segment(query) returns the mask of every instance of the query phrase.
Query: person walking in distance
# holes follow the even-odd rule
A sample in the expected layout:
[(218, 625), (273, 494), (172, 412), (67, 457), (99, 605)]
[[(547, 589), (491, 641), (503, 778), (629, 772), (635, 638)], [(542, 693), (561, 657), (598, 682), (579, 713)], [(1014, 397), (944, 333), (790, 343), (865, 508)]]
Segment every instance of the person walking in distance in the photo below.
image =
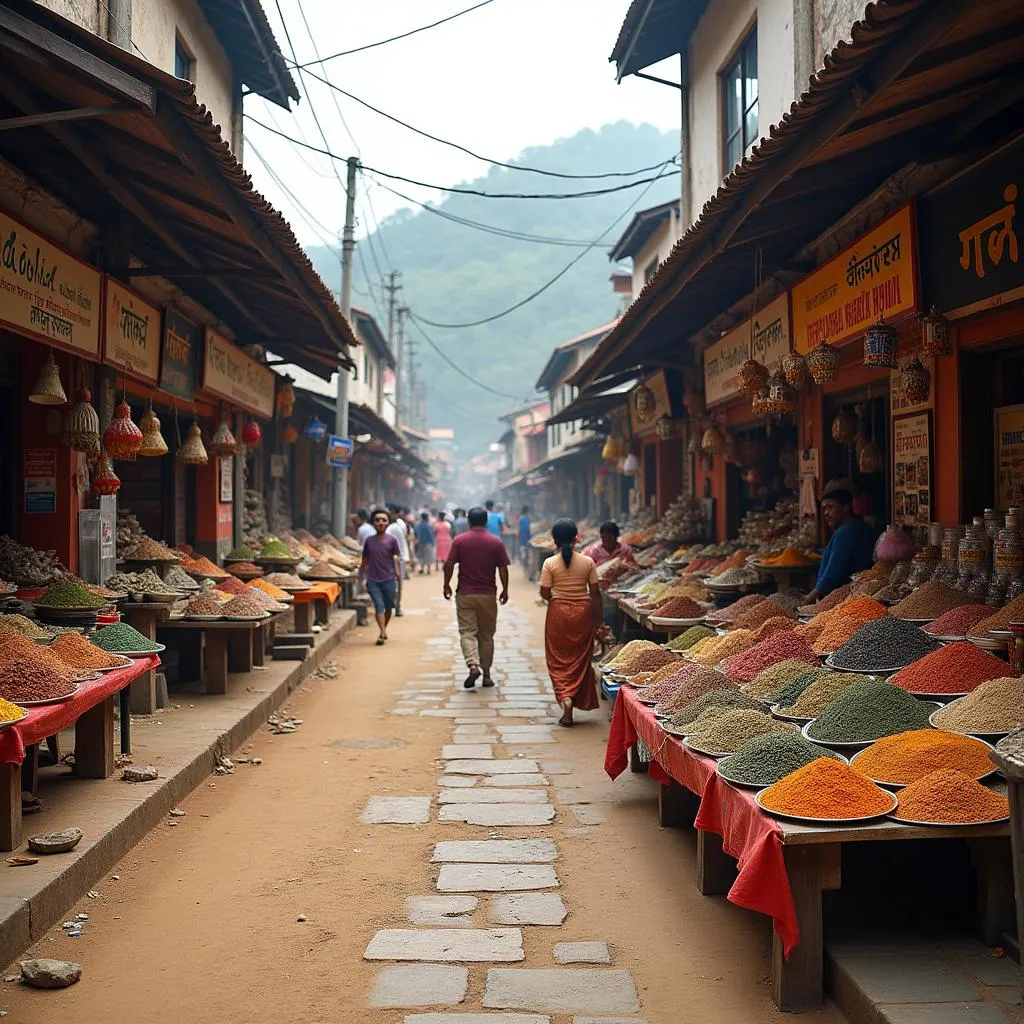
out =
[(456, 537), (463, 533), (467, 532), (469, 528), (468, 518), (464, 509), (459, 508), (454, 511), (454, 520), (452, 526), (452, 538)]
[(440, 510), (437, 514), (437, 520), (434, 525), (435, 531), (435, 550), (436, 568), (440, 573), (450, 551), (452, 538), (451, 525), (447, 520), (445, 512)]
[(352, 515), (353, 523), (357, 530), (357, 539), (361, 548), (366, 539), (374, 534), (374, 529), (372, 525), (369, 521), (369, 514), (365, 508), (360, 508)]
[(419, 575), (430, 575), (435, 557), (435, 551), (436, 537), (434, 528), (429, 521), (429, 514), (425, 511), (420, 514), (419, 520), (414, 528), (416, 557), (419, 564)]
[(552, 528), (552, 537), (559, 551), (544, 562), (540, 579), (540, 595), (548, 604), (545, 626), (545, 650), (547, 666), (557, 700), (563, 711), (559, 724), (566, 727), (573, 726), (573, 709), (592, 710), (599, 706), (592, 660), (594, 639), (602, 623), (602, 601), (594, 559), (574, 551), (578, 530), (574, 520), (563, 518), (556, 521)]
[(401, 562), (395, 606), (395, 617), (402, 617), (402, 610), (401, 605), (403, 581), (408, 578), (408, 567), (410, 559), (410, 553), (407, 536), (406, 524), (400, 515), (397, 507), (392, 507), (389, 514), (390, 524), (387, 528), (387, 533), (395, 539), (399, 547)]
[(370, 520), (376, 532), (364, 542), (360, 571), (360, 578), (373, 601), (379, 633), (376, 645), (381, 646), (388, 640), (387, 628), (395, 608), (401, 569), (400, 549), (397, 540), (388, 531), (390, 520), (388, 513), (382, 509), (375, 509)]
[(505, 525), (505, 519), (503, 514), (499, 511), (495, 511), (493, 500), (487, 500), (485, 504), (487, 519), (486, 529), (493, 535), (501, 538)]
[[(509, 556), (500, 538), (487, 531), (487, 510), (476, 506), (468, 512), (469, 530), (454, 539), (444, 566), (443, 595), (447, 601), (452, 597), (452, 578), (457, 563), (459, 567), (456, 607), (461, 649), (469, 671), (464, 683), (465, 689), (472, 689), (482, 674), (484, 687), (494, 686), (491, 675), (498, 604), (505, 605), (508, 600), (509, 574)], [(501, 582), (501, 592), (498, 596), (495, 580), (496, 571)]]

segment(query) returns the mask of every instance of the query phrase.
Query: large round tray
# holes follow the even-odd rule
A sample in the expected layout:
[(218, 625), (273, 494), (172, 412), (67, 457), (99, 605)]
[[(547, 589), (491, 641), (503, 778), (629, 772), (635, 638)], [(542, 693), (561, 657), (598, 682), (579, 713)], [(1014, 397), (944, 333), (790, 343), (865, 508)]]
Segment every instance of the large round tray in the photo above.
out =
[[(934, 719), (937, 714), (943, 708), (936, 708), (929, 717), (928, 722), (934, 728), (956, 733), (958, 735), (968, 736), (979, 739), (989, 743), (996, 743), (1007, 735), (1007, 732), (965, 732), (936, 724)], [(957, 701), (951, 701), (947, 706), (951, 706)]]
[(808, 723), (814, 720), (814, 716), (798, 716), (785, 714), (777, 710), (778, 706), (774, 704), (769, 707), (770, 712), (773, 717), (782, 721), (798, 723)]
[(841, 672), (858, 673), (867, 675), (884, 676), (888, 677), (906, 667), (906, 665), (885, 667), (869, 668), (844, 668), (833, 663), (832, 659), (833, 655), (831, 654), (826, 657), (824, 662), (825, 666), (835, 671)]
[(235, 616), (225, 615), (224, 617), (227, 621), (236, 622), (261, 622), (270, 616), (270, 612), (256, 616)]
[(257, 557), (251, 560), (256, 564), (267, 566), (288, 566), (293, 567), (297, 565), (302, 561), (301, 557), (293, 557), (269, 558), (265, 558)]
[(853, 818), (839, 818), (835, 819), (813, 818), (774, 811), (764, 806), (761, 800), (763, 791), (756, 793), (754, 797), (755, 803), (767, 814), (773, 817), (802, 824), (821, 826), (850, 825), (873, 821), (892, 814), (890, 813), (898, 807), (898, 802), (894, 794), (882, 790), (885, 795), (891, 798), (891, 806), (889, 811), (881, 811), (875, 814)]
[[(0, 722), (0, 730), (17, 724), (24, 720), (30, 712), (26, 711), (22, 715), (17, 718), (8, 721)], [(25, 702), (23, 702), (18, 706), (25, 707)]]
[(926, 630), (922, 630), (933, 639), (944, 644), (949, 643), (962, 642), (968, 640), (965, 634), (956, 636), (950, 635), (942, 635), (932, 634)]
[(183, 599), (189, 595), (180, 591), (173, 594), (159, 594), (143, 592), (143, 596), (146, 601), (154, 603), (170, 604)]
[(63, 702), (73, 697), (79, 688), (78, 683), (74, 683), (72, 689), (67, 693), (57, 697), (31, 701), (17, 701), (18, 705), (26, 708), (49, 705)]
[[(876, 785), (890, 789), (901, 789), (906, 787), (910, 783), (904, 783), (880, 780), (869, 776)], [(993, 763), (990, 769), (981, 775), (974, 777), (978, 781), (982, 781), (997, 773), (999, 768)], [(850, 758), (850, 764), (853, 765), (860, 756), (865, 753), (867, 748), (865, 748)], [(994, 749), (992, 745), (986, 741), (975, 737), (967, 737), (973, 739), (978, 739), (984, 746), (990, 750)]]
[[(75, 608), (55, 608), (47, 605), (35, 604), (37, 615), (40, 613), (56, 618), (72, 618), (80, 616), (96, 616), (106, 605), (98, 607), (88, 608), (81, 607)], [(110, 600), (105, 603), (110, 604)]]
[(910, 820), (897, 817), (891, 813), (886, 815), (887, 818), (899, 824), (911, 826), (957, 828), (975, 828), (990, 825), (1001, 825), (1009, 822), (1009, 816), (985, 821), (971, 822), (939, 822)]
[(158, 654), (167, 649), (165, 644), (156, 643), (153, 650), (141, 652), (107, 652), (121, 654), (126, 657), (136, 660), (149, 657), (155, 654)]
[(223, 615), (194, 615), (186, 612), (183, 616), (184, 620), (191, 621), (204, 622), (219, 621), (225, 618)]
[(865, 748), (880, 739), (888, 737), (877, 737), (860, 741), (847, 742), (833, 741), (828, 741), (810, 735), (808, 731), (817, 719), (813, 719), (801, 728), (801, 733), (804, 738), (813, 743), (832, 749), (842, 750), (847, 749), (852, 750)]
[(700, 756), (717, 759), (729, 756), (732, 752), (712, 752), (696, 746), (691, 743), (688, 737), (683, 739), (683, 745), (692, 752)]
[(288, 587), (274, 584), (279, 589), (283, 590), (290, 594), (301, 593), (309, 590), (311, 587), (307, 585), (299, 586), (292, 586)]
[(654, 624), (670, 627), (688, 627), (700, 624), (705, 621), (705, 616), (693, 618), (682, 618), (666, 617), (651, 615), (648, 621)]
[(129, 667), (132, 663), (132, 659), (128, 658), (123, 655), (119, 655), (111, 654), (111, 657), (116, 657), (122, 659), (122, 664), (101, 668), (96, 670), (101, 674), (105, 674), (110, 672)]
[(967, 636), (966, 640), (987, 651), (1003, 651), (1006, 646), (1006, 641), (991, 637), (979, 637)]

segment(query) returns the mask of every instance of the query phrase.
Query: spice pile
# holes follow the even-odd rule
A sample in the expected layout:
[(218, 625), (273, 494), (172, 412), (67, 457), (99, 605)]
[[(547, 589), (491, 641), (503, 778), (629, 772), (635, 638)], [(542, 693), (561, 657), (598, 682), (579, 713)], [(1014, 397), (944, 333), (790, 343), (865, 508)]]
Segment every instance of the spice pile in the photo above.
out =
[(743, 691), (750, 696), (767, 701), (774, 701), (776, 695), (797, 677), (808, 672), (808, 665), (804, 660), (796, 658), (783, 661), (764, 669), (742, 687)]
[(806, 690), (817, 680), (828, 674), (829, 670), (819, 666), (808, 669), (805, 664), (803, 672), (794, 676), (774, 697), (774, 706), (780, 708), (791, 707)]
[(111, 668), (118, 665), (119, 658), (93, 644), (79, 633), (64, 633), (59, 636), (48, 650), (66, 664), (74, 669), (91, 670)]
[(709, 613), (707, 617), (708, 622), (714, 623), (733, 622), (738, 617), (764, 601), (766, 596), (759, 594), (745, 596), (725, 607)]
[(18, 631), (4, 626), (0, 631), (0, 668), (8, 667), (16, 662), (26, 661), (48, 666), (69, 680), (74, 672), (46, 648), (35, 643)]
[(879, 680), (858, 681), (843, 691), (807, 728), (806, 737), (819, 742), (830, 743), (864, 743), (905, 731), (927, 727), (929, 715), (934, 711), (934, 706), (918, 700), (900, 688)]
[(287, 592), (264, 579), (258, 579), (249, 584), (250, 588), (257, 589), (268, 596), (277, 601), (285, 601), (289, 596)]
[(263, 574), (262, 567), (250, 561), (244, 561), (242, 562), (236, 562), (227, 567), (229, 572), (234, 576), (238, 577), (249, 576), (259, 576)]
[(939, 769), (951, 769), (963, 772), (974, 778), (981, 778), (994, 770), (987, 745), (975, 739), (945, 731), (930, 728), (905, 732), (879, 740), (853, 758), (852, 765), (856, 770), (882, 784), (905, 786)]
[(199, 584), (179, 566), (175, 565), (168, 569), (165, 576), (165, 582), (176, 591), (181, 592), (193, 592), (199, 589)]
[(257, 558), (262, 561), (274, 561), (291, 560), (293, 556), (288, 546), (282, 541), (275, 537), (271, 536), (266, 538), (258, 554)]
[(678, 651), (686, 651), (702, 640), (716, 635), (715, 630), (707, 626), (697, 624), (690, 627), (670, 641), (666, 646), (669, 650)]
[(765, 707), (762, 703), (751, 698), (736, 689), (722, 688), (709, 691), (671, 715), (669, 722), (671, 728), (684, 733), (690, 732), (695, 722), (709, 709), (744, 709), (765, 712)]
[(812, 665), (817, 664), (817, 660), (811, 647), (804, 638), (795, 635), (790, 629), (773, 634), (748, 650), (730, 657), (724, 662), (723, 669), (728, 677), (738, 683), (746, 683), (751, 681), (764, 669), (783, 661), (797, 659)]
[(265, 616), (266, 612), (261, 602), (251, 595), (240, 595), (224, 605), (221, 610), (223, 615), (230, 618), (261, 618)]
[(196, 577), (202, 577), (214, 579), (223, 579), (229, 577), (229, 573), (204, 556), (192, 557), (185, 556), (182, 560), (182, 567), (186, 573)]
[[(634, 675), (644, 672), (653, 672), (665, 665), (678, 662), (675, 655), (652, 642), (642, 641), (634, 641), (626, 646), (608, 667), (624, 675)], [(644, 644), (644, 648), (631, 650), (633, 642)]]
[(225, 560), (242, 561), (251, 561), (260, 555), (257, 550), (243, 545), (240, 547), (234, 548), (225, 556)]
[(261, 605), (264, 611), (271, 612), (282, 612), (288, 610), (288, 605), (280, 603), (272, 598), (269, 594), (251, 587), (248, 597)]
[(62, 697), (74, 691), (75, 685), (69, 678), (47, 663), (19, 658), (0, 670), (0, 696), (15, 702), (50, 700)]
[(738, 629), (721, 636), (711, 637), (694, 645), (684, 655), (689, 659), (708, 666), (714, 666), (724, 659), (747, 650), (758, 642), (754, 630)]
[(941, 768), (910, 784), (898, 794), (898, 807), (893, 816), (898, 819), (931, 823), (974, 824), (1001, 820), (1009, 816), (1009, 804), (1007, 798), (989, 789), (965, 772)]
[(713, 753), (732, 753), (750, 739), (770, 733), (791, 730), (791, 726), (778, 721), (759, 711), (747, 709), (710, 709), (701, 716), (715, 715), (714, 719), (698, 727), (687, 739), (691, 746)]
[(217, 582), (215, 589), (223, 593), (229, 594), (233, 596), (249, 593), (250, 589), (245, 583), (233, 576)]
[(970, 605), (972, 601), (970, 596), (941, 581), (929, 580), (891, 608), (891, 614), (901, 619), (935, 620), (946, 612), (958, 607)]
[(42, 639), (51, 638), (53, 634), (42, 628), (34, 621), (21, 614), (6, 614), (0, 616), (0, 626), (14, 629), (29, 639)]
[(18, 720), (26, 714), (27, 710), (3, 698), (0, 698), (0, 723), (7, 723)]
[(756, 629), (769, 619), (781, 616), (793, 619), (797, 618), (796, 614), (791, 611), (774, 597), (770, 597), (749, 608), (731, 621), (735, 629)]
[(759, 802), (765, 809), (781, 814), (825, 820), (845, 820), (878, 816), (888, 813), (892, 807), (892, 798), (872, 782), (843, 762), (821, 756), (796, 770), (760, 793)]
[(993, 734), (1008, 733), (1024, 724), (1024, 678), (1000, 677), (983, 683), (966, 696), (952, 702), (937, 712), (934, 717), (934, 724), (939, 728), (966, 734)]
[(136, 575), (137, 581), (137, 591), (146, 595), (170, 596), (181, 593), (178, 589), (169, 585), (163, 580), (151, 569), (147, 569)]
[(787, 547), (777, 554), (761, 556), (760, 564), (767, 567), (808, 567), (816, 565), (820, 560), (818, 556), (800, 551), (791, 547)]
[(651, 614), (659, 617), (684, 619), (701, 618), (705, 615), (705, 609), (691, 598), (685, 597), (673, 597), (655, 609)]
[(278, 587), (291, 591), (294, 590), (305, 590), (310, 589), (310, 585), (298, 576), (292, 573), (282, 572), (274, 572), (266, 575), (264, 579)]
[(739, 782), (754, 786), (770, 786), (791, 773), (819, 758), (827, 758), (839, 761), (843, 760), (841, 755), (810, 742), (795, 732), (775, 732), (749, 740), (733, 754), (719, 762), (719, 772)]
[(676, 691), (656, 705), (656, 713), (666, 716), (672, 716), (703, 695), (714, 690), (729, 689), (737, 689), (726, 677), (716, 670), (700, 666), (689, 666), (685, 675), (678, 679)]
[(809, 719), (817, 717), (843, 692), (851, 686), (859, 682), (869, 681), (870, 677), (855, 673), (828, 672), (812, 679), (801, 694), (789, 705), (776, 704), (774, 709), (778, 714)]
[(212, 596), (205, 594), (198, 594), (190, 599), (185, 608), (185, 616), (214, 617), (221, 617), (223, 613), (221, 604)]
[(20, 544), (8, 536), (0, 536), (0, 578), (27, 587), (42, 586), (57, 579), (66, 571), (57, 558), (55, 551), (42, 552)]
[(1008, 663), (967, 641), (949, 644), (903, 668), (890, 679), (892, 683), (912, 693), (928, 695), (935, 694), (960, 694), (973, 692), (982, 682), (1004, 676)]
[(801, 615), (813, 616), (836, 607), (848, 598), (854, 591), (854, 583), (849, 583), (841, 586), (832, 591), (825, 597), (812, 604), (799, 606), (798, 611)]
[(130, 551), (124, 552), (124, 556), (128, 561), (143, 562), (177, 562), (181, 560), (181, 555), (148, 536), (144, 536)]
[(850, 640), (832, 654), (830, 663), (837, 667), (853, 670), (871, 671), (882, 668), (896, 670), (940, 648), (939, 642), (928, 636), (917, 627), (888, 615), (864, 625)]
[(977, 637), (986, 637), (991, 629), (1008, 629), (1010, 621), (1018, 621), (1024, 619), (1024, 594), (1009, 603), (997, 612), (978, 622), (970, 628), (967, 635)]
[(151, 641), (141, 633), (126, 623), (114, 623), (97, 630), (91, 637), (92, 642), (97, 646), (112, 653), (128, 654), (151, 653), (159, 650), (159, 646)]
[(325, 578), (329, 580), (343, 577), (345, 573), (339, 572), (331, 563), (321, 560), (313, 563), (305, 572), (304, 575), (315, 578)]
[(924, 627), (925, 631), (932, 635), (945, 637), (966, 637), (971, 628), (992, 614), (992, 609), (986, 605), (980, 604), (965, 604), (950, 610)]
[(109, 602), (92, 594), (82, 586), (72, 582), (63, 580), (52, 585), (46, 590), (45, 594), (34, 601), (37, 607), (70, 610), (96, 610), (106, 606)]

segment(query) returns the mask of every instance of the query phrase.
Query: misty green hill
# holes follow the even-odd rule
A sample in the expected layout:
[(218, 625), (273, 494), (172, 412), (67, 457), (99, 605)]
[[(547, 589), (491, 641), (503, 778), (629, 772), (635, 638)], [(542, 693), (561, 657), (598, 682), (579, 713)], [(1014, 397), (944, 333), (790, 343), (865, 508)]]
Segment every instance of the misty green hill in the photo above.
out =
[[(634, 209), (656, 205), (678, 194), (678, 176), (673, 172), (643, 193), (644, 186), (590, 198), (543, 200), (496, 199), (450, 194), (434, 208), (444, 214), (489, 225), (496, 229), (573, 241), (594, 241), (621, 215), (603, 240), (543, 294), (520, 309), (492, 323), (463, 330), (423, 327), (438, 346), (472, 376), (510, 396), (534, 397), (536, 379), (554, 346), (614, 318), (619, 305), (611, 290), (608, 249), (626, 227)], [(386, 325), (384, 292), (377, 274), (392, 268), (401, 271), (402, 299), (416, 315), (438, 322), (460, 323), (488, 317), (519, 301), (548, 281), (583, 250), (580, 246), (551, 245), (505, 237), (463, 226), (411, 205), (386, 218), (373, 236), (359, 240), (353, 302), (368, 308)], [(661, 163), (678, 151), (678, 137), (649, 126), (620, 122), (595, 131), (586, 130), (548, 146), (528, 148), (511, 162), (571, 174), (632, 170)], [(514, 398), (491, 394), (459, 376), (427, 343), (413, 324), (406, 335), (415, 341), (421, 377), (427, 380), (429, 425), (454, 427), (463, 456), (482, 449), (502, 432), (495, 417), (517, 404)], [(563, 179), (493, 167), (484, 176), (459, 186), (488, 192), (563, 193), (614, 187), (635, 178)], [(309, 253), (325, 281), (338, 281), (337, 257), (327, 249), (312, 247)], [(404, 192), (402, 184), (385, 182)]]

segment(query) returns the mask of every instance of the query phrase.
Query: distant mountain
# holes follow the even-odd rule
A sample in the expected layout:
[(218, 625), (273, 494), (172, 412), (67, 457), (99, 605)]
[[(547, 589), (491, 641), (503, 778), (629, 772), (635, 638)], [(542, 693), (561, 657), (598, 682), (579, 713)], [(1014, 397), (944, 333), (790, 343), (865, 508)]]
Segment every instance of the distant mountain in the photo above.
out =
[[(612, 319), (618, 308), (608, 280), (612, 269), (606, 252), (627, 225), (634, 209), (656, 205), (678, 194), (678, 175), (673, 173), (644, 190), (644, 186), (589, 198), (541, 200), (492, 199), (458, 194), (449, 195), (433, 209), (444, 215), (482, 223), (498, 230), (585, 243), (596, 239), (622, 214), (621, 220), (556, 283), (532, 302), (493, 323), (462, 330), (424, 328), (445, 354), (475, 378), (510, 396), (532, 397), (537, 376), (554, 346)], [(461, 323), (486, 318), (529, 296), (583, 251), (579, 246), (540, 244), (467, 227), (417, 207), (408, 207), (386, 218), (371, 238), (358, 241), (362, 259), (356, 265), (354, 302), (376, 312), (385, 328), (384, 291), (376, 279), (370, 292), (362, 268), (375, 277), (374, 255), (383, 270), (401, 270), (402, 298), (415, 314), (440, 323)], [(620, 122), (595, 131), (586, 130), (548, 146), (527, 148), (513, 163), (562, 173), (588, 174), (630, 170), (660, 164), (678, 150), (678, 137), (649, 126)], [(500, 434), (496, 416), (517, 404), (514, 398), (495, 395), (462, 378), (426, 342), (413, 324), (407, 334), (415, 344), (421, 377), (427, 380), (429, 424), (456, 428), (461, 458), (483, 449)], [(566, 179), (493, 167), (484, 176), (459, 186), (494, 193), (565, 193), (611, 188), (636, 178)], [(338, 280), (337, 258), (329, 249), (313, 247), (308, 252), (326, 281)]]

